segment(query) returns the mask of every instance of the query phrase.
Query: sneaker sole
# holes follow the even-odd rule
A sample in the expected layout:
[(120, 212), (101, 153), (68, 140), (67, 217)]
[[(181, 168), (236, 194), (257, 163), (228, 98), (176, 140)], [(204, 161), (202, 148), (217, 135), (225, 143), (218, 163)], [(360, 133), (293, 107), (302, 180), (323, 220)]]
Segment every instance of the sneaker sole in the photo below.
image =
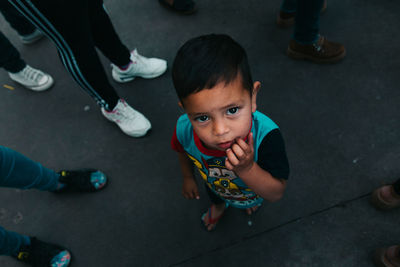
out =
[(115, 81), (121, 83), (126, 83), (132, 81), (137, 77), (145, 79), (152, 79), (160, 76), (166, 72), (167, 68), (161, 72), (159, 72), (155, 74), (147, 75), (143, 75), (131, 76), (124, 78), (120, 78), (122, 77), (117, 76), (117, 73), (116, 75), (113, 69), (112, 73), (112, 76)]
[(102, 114), (108, 121), (113, 123), (117, 125), (120, 130), (127, 135), (136, 138), (138, 138), (146, 136), (151, 130), (152, 128), (150, 123), (150, 127), (143, 133), (144, 132), (138, 133), (134, 133), (128, 132), (121, 128), (118, 124), (118, 123), (111, 119), (106, 116), (103, 112), (103, 110), (101, 110)]
[(332, 63), (336, 63), (343, 59), (344, 58), (346, 54), (346, 50), (342, 51), (344, 52), (334, 57), (328, 58), (320, 58), (297, 52), (288, 47), (287, 51), (287, 55), (292, 58), (298, 60), (307, 60), (311, 61), (315, 63), (327, 63), (325, 64)]
[(51, 87), (53, 86), (54, 82), (53, 78), (49, 75), (49, 79), (48, 82), (43, 85), (39, 86), (32, 87), (28, 86), (25, 85), (13, 79), (13, 81), (14, 81), (24, 87), (33, 91), (37, 92), (41, 92), (47, 90)]

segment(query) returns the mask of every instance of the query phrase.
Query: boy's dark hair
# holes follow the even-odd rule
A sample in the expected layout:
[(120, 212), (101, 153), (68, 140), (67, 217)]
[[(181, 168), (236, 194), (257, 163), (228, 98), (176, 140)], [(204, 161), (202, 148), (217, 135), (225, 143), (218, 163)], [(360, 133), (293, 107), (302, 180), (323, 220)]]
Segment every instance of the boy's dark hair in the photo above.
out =
[(173, 64), (172, 73), (173, 82), (179, 99), (181, 100), (193, 93), (206, 89), (210, 89), (220, 82), (224, 82), (226, 85), (235, 80), (240, 73), (243, 85), (252, 95), (253, 83), (245, 50), (235, 41), (227, 35), (221, 34), (210, 34), (201, 36), (191, 39), (184, 44), (178, 51)]

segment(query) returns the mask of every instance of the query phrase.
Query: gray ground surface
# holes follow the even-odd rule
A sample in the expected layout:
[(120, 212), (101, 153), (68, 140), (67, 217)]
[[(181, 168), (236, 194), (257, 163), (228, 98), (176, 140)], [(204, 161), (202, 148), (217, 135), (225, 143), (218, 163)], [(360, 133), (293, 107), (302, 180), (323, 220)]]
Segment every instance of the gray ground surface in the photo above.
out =
[[(207, 233), (200, 225), (200, 214), (208, 208), (209, 202), (203, 190), (199, 201), (186, 201), (181, 195), (181, 178), (177, 158), (168, 145), (176, 120), (180, 114), (169, 71), (161, 77), (150, 81), (141, 79), (122, 85), (112, 82), (120, 95), (152, 121), (153, 131), (149, 137), (138, 139), (129, 138), (102, 116), (94, 101), (79, 88), (64, 69), (51, 42), (46, 39), (32, 46), (22, 46), (17, 36), (2, 19), (0, 29), (7, 34), (29, 64), (50, 73), (57, 82), (51, 91), (40, 93), (31, 92), (12, 82), (5, 71), (0, 72), (0, 144), (12, 148), (52, 169), (90, 167), (100, 168), (110, 176), (110, 183), (107, 189), (96, 194), (55, 195), (47, 192), (0, 189), (0, 224), (5, 228), (64, 245), (73, 251), (73, 266), (365, 266), (371, 266), (370, 253), (374, 248), (400, 243), (400, 211), (385, 213), (376, 211), (368, 203), (369, 193), (376, 187), (400, 178), (400, 128), (399, 117), (400, 89), (400, 58), (397, 51), (400, 46), (398, 1), (356, 0), (328, 1), (328, 11), (322, 16), (321, 31), (328, 39), (344, 42), (348, 55), (339, 65), (321, 65), (287, 59), (285, 52), (292, 30), (278, 29), (274, 22), (280, 1), (221, 1), (198, 0), (199, 13), (188, 17), (176, 15), (160, 7), (157, 1), (107, 0), (106, 4), (115, 26), (128, 47), (138, 47), (140, 54), (165, 58), (171, 64), (177, 50), (188, 38), (212, 32), (229, 34), (241, 43), (248, 52), (254, 79), (261, 81), (263, 86), (258, 98), (258, 109), (268, 115), (280, 126), (285, 139), (291, 167), (291, 175), (284, 199), (274, 204), (267, 204), (252, 218), (253, 226), (247, 226), (248, 217), (239, 210), (229, 210), (214, 233)], [(8, 257), (0, 257), (0, 266), (23, 266)], [(102, 58), (106, 69), (110, 70), (108, 60)], [(5, 89), (4, 84), (14, 86), (14, 90)]]

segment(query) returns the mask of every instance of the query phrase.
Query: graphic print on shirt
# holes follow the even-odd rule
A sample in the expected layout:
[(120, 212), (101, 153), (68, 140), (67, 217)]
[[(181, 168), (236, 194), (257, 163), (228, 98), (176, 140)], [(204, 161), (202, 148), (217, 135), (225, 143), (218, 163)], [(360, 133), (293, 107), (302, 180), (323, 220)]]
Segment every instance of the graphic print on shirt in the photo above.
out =
[(202, 162), (187, 153), (187, 154), (199, 171), (201, 176), (211, 190), (232, 205), (238, 207), (244, 208), (256, 205), (263, 201), (262, 199), (246, 186), (240, 178), (232, 171), (225, 167), (225, 157), (214, 157), (207, 160), (202, 157)]

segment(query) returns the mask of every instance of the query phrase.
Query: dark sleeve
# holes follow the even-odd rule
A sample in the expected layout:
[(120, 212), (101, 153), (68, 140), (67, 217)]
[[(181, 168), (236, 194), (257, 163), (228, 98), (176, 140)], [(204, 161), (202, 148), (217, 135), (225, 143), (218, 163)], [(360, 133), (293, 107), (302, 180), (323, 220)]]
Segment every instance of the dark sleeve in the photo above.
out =
[(279, 129), (274, 129), (265, 136), (260, 145), (258, 149), (258, 157), (257, 164), (263, 169), (269, 172), (274, 178), (281, 179), (288, 179), (289, 175), (289, 165), (285, 149), (284, 141)]

